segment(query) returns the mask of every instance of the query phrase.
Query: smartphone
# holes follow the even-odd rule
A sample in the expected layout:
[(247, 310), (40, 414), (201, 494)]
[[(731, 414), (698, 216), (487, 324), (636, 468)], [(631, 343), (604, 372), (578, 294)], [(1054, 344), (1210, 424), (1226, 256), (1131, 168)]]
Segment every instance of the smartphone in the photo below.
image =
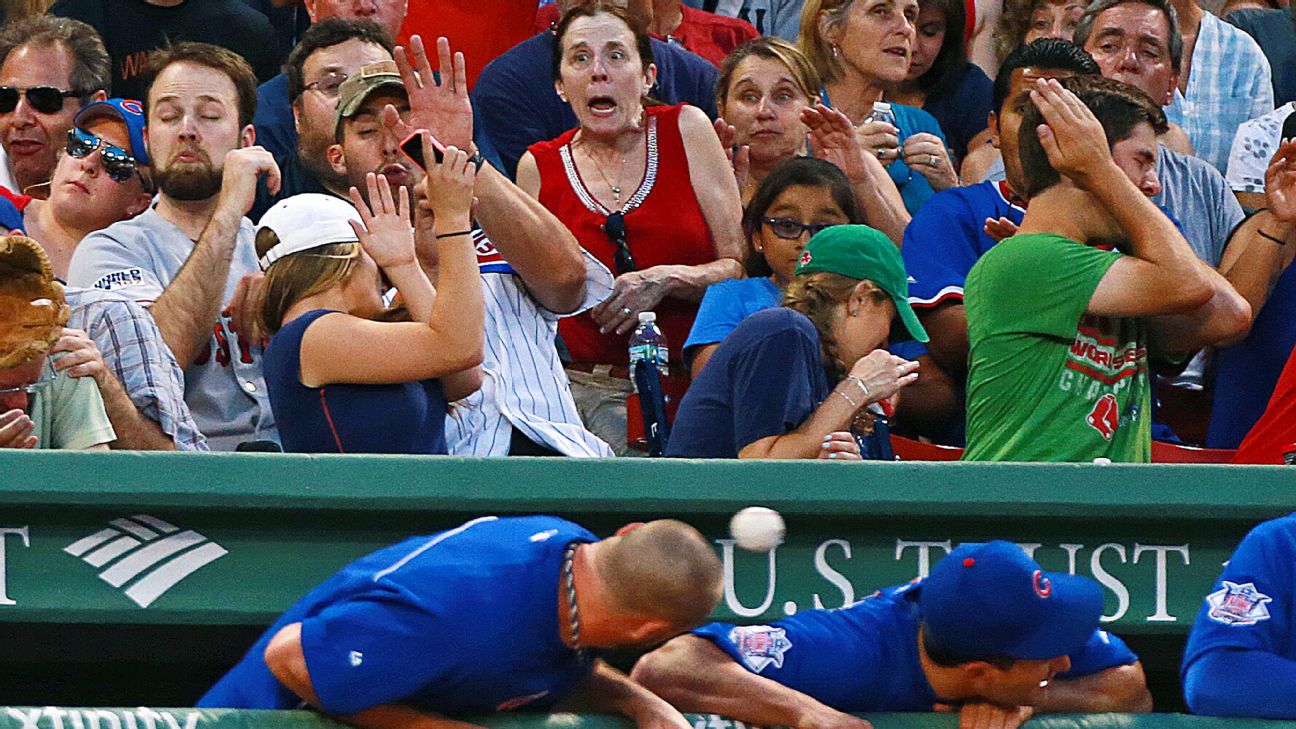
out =
[[(412, 133), (401, 143), (400, 147), (403, 153), (420, 168), (426, 171), (427, 167), (424, 159), (421, 135), (425, 130), (417, 130)], [(443, 161), (445, 148), (435, 137), (430, 135), (435, 162), (439, 164)]]

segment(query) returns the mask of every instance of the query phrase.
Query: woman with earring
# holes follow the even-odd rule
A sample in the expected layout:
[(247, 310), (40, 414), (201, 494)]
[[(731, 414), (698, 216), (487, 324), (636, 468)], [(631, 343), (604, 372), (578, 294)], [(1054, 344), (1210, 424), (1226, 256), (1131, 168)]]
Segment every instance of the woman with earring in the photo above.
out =
[(582, 246), (617, 275), (613, 295), (588, 313), (562, 320), (559, 331), (573, 359), (569, 371), (573, 394), (588, 428), (611, 444), (618, 455), (627, 455), (625, 401), (631, 390), (628, 370), (627, 335), (636, 327), (640, 313), (654, 311), (671, 347), (672, 371), (664, 389), (681, 394), (688, 381), (678, 358), (706, 286), (742, 274), (741, 206), (737, 184), (709, 120), (700, 110), (687, 106), (660, 106), (645, 100), (656, 74), (649, 37), (620, 7), (590, 5), (573, 8), (557, 25), (553, 75), (557, 92), (570, 104), (581, 125), (554, 140), (533, 145), (519, 163), (518, 183), (571, 229)]
[(855, 126), (859, 145), (885, 165), (912, 215), (936, 192), (957, 185), (959, 181), (938, 122), (924, 110), (898, 103), (889, 104), (895, 123), (870, 119), (886, 90), (906, 80), (915, 44), (915, 25), (919, 12), (918, 0), (807, 0), (803, 8), (799, 45), (824, 80), (821, 92), (823, 104), (842, 111)]

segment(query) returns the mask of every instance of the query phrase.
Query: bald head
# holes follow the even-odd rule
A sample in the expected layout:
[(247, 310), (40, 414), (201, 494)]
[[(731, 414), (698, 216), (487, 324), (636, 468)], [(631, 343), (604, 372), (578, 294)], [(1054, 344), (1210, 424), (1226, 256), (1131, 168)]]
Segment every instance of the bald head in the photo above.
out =
[(624, 614), (660, 619), (683, 631), (703, 623), (720, 601), (722, 586), (722, 568), (713, 548), (695, 528), (677, 520), (657, 520), (605, 541), (598, 557), (599, 572), (614, 609)]

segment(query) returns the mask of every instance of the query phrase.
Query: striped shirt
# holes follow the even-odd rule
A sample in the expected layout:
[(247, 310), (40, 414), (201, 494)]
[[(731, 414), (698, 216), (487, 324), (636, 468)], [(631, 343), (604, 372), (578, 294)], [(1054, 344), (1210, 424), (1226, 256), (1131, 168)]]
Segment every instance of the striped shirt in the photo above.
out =
[(158, 424), (164, 433), (174, 441), (178, 450), (208, 451), (206, 439), (199, 431), (184, 399), (184, 376), (173, 355), (166, 346), (152, 317), (138, 304), (121, 296), (96, 289), (65, 287), (65, 294), (71, 313), (66, 327), (85, 331), (101, 351), (104, 361), (142, 415)]
[(474, 231), (485, 302), (485, 332), (482, 386), (470, 396), (453, 403), (446, 424), (446, 437), (451, 455), (470, 456), (508, 456), (513, 428), (536, 443), (572, 457), (613, 457), (610, 447), (584, 427), (576, 408), (568, 380), (555, 348), (558, 319), (580, 313), (610, 296), (614, 283), (612, 273), (582, 249), (586, 267), (586, 295), (578, 311), (561, 316), (546, 310), (527, 292), (524, 283), (480, 230)]
[(1182, 127), (1192, 143), (1195, 155), (1208, 162), (1222, 173), (1226, 171), (1230, 148), (1240, 125), (1248, 120), (1267, 114), (1274, 109), (1274, 96), (1269, 62), (1256, 42), (1243, 31), (1217, 18), (1208, 12), (1203, 15), (1192, 56), (1186, 95), (1175, 89), (1172, 103), (1165, 110), (1168, 121)]

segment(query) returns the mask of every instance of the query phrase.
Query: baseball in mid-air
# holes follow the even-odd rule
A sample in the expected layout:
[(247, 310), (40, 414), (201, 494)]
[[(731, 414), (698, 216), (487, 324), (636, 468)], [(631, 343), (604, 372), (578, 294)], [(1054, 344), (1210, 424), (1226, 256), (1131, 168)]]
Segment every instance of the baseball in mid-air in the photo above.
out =
[(730, 520), (730, 532), (739, 547), (752, 552), (768, 552), (783, 542), (786, 531), (784, 520), (777, 511), (764, 506), (751, 506), (738, 511)]

